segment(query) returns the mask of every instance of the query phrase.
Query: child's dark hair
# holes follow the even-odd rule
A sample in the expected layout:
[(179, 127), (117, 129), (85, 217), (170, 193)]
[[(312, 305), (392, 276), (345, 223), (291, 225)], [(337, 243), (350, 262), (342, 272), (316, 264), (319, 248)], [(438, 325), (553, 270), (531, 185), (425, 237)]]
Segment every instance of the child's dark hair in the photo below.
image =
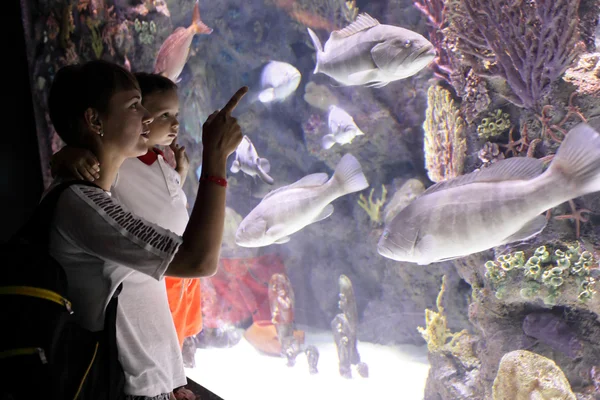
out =
[(144, 97), (156, 92), (162, 92), (170, 90), (177, 90), (177, 84), (170, 80), (170, 79), (158, 74), (148, 73), (143, 72), (139, 72), (134, 74), (139, 84), (142, 96), (142, 102)]
[(85, 147), (85, 138), (82, 134), (81, 125), (83, 121), (85, 111), (89, 108), (93, 108), (102, 113), (107, 112), (110, 100), (116, 92), (124, 90), (140, 89), (135, 77), (124, 68), (116, 64), (100, 60), (95, 60), (83, 64), (71, 65), (62, 68), (56, 73), (49, 92), (48, 103), (49, 115), (56, 132), (67, 145)]

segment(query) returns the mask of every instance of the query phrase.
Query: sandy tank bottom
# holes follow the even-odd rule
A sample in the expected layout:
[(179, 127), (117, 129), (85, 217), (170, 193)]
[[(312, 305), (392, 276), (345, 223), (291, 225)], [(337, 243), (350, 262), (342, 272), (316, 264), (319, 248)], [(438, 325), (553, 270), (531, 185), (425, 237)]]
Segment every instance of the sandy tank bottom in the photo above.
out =
[(234, 347), (222, 348), (198, 349), (196, 353), (196, 368), (186, 370), (187, 376), (226, 400), (244, 400), (254, 398), (262, 400), (285, 400), (327, 399), (352, 400), (356, 399), (401, 400), (422, 400), (429, 367), (426, 346), (419, 347), (410, 345), (387, 346), (358, 341), (358, 350), (362, 359), (369, 366), (369, 378), (361, 378), (354, 367), (352, 371), (353, 379), (346, 379), (340, 376), (338, 370), (338, 356), (331, 332), (304, 327), (298, 327), (306, 332), (306, 345), (315, 345), (319, 351), (318, 374), (309, 375), (306, 357), (302, 354), (298, 356), (294, 367), (287, 367), (285, 359), (262, 355), (244, 338)]

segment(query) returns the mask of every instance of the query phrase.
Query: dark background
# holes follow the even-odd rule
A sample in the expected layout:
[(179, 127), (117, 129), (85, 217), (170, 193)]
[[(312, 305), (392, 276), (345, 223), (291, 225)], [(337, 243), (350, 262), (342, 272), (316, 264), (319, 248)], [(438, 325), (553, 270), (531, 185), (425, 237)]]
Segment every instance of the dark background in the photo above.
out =
[(43, 187), (29, 79), (29, 75), (20, 3), (18, 0), (10, 0), (3, 3), (3, 14), (2, 35), (5, 39), (2, 73), (3, 82), (2, 87), (2, 100), (3, 115), (1, 129), (3, 140), (0, 169), (2, 178), (0, 182), (2, 211), (3, 216), (0, 233), (0, 240), (6, 240), (26, 220), (39, 200)]

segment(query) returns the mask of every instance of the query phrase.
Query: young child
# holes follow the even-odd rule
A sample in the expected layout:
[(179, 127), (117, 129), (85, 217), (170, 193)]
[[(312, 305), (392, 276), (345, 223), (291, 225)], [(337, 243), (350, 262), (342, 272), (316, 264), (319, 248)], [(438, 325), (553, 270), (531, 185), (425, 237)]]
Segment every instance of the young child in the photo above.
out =
[[(187, 198), (182, 189), (189, 167), (189, 162), (184, 147), (176, 144), (179, 126), (178, 118), (179, 106), (176, 84), (167, 78), (156, 74), (135, 73), (142, 93), (142, 103), (154, 119), (149, 126), (147, 145), (149, 151), (142, 156), (125, 160), (120, 168), (116, 179), (111, 188), (112, 196), (137, 215), (177, 234), (182, 235), (188, 222)], [(200, 280), (196, 278), (187, 279), (171, 277), (164, 277), (169, 304), (181, 349), (185, 337), (197, 335), (202, 328)], [(91, 181), (98, 179), (101, 166), (90, 151), (66, 146), (53, 156), (52, 171), (66, 167), (76, 177)], [(162, 152), (157, 146), (170, 146), (175, 155), (176, 165), (174, 170), (165, 160)], [(120, 305), (127, 301), (125, 289), (120, 296)], [(124, 285), (137, 284), (126, 281)]]

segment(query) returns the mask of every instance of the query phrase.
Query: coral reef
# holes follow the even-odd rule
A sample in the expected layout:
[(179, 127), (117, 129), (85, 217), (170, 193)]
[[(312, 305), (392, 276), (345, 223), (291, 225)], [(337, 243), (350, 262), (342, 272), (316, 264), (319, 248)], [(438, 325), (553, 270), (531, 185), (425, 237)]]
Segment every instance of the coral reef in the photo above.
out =
[(568, 304), (573, 304), (577, 302), (586, 302), (594, 296), (596, 280), (592, 275), (593, 269), (598, 267), (598, 262), (590, 251), (583, 251), (578, 244), (566, 247), (561, 246), (540, 246), (528, 257), (521, 251), (499, 256), (495, 261), (487, 261), (485, 265), (486, 271), (485, 276), (498, 299), (510, 298), (512, 302), (520, 298), (533, 302), (541, 299), (545, 305)]
[(152, 44), (154, 40), (154, 37), (156, 33), (156, 25), (153, 20), (149, 23), (146, 21), (141, 21), (137, 18), (134, 23), (134, 29), (138, 36), (137, 36), (140, 43), (145, 45)]
[(426, 112), (426, 117), (423, 127), (425, 133), (424, 148), (426, 160), (426, 168), (430, 179), (434, 182), (438, 182), (456, 177), (463, 173), (466, 153), (466, 146), (465, 123), (451, 96), (449, 91), (440, 86), (432, 86), (428, 91), (428, 106)]
[(448, 53), (448, 47), (446, 43), (446, 38), (443, 32), (446, 23), (445, 18), (445, 6), (446, 0), (418, 0), (413, 3), (416, 8), (427, 18), (429, 29), (429, 39), (435, 48), (437, 54), (431, 66), (438, 77), (450, 83), (453, 70), (450, 57)]
[(478, 136), (483, 139), (488, 140), (493, 137), (499, 136), (511, 126), (510, 115), (506, 113), (503, 113), (501, 109), (497, 109), (494, 113), (489, 113), (487, 117), (482, 119), (480, 124), (478, 125), (477, 130)]
[(498, 373), (493, 385), (493, 400), (527, 400), (531, 399), (548, 400), (576, 400), (568, 381), (561, 369), (551, 360), (540, 355), (524, 350), (518, 350), (505, 354), (501, 360)]
[(369, 194), (368, 201), (362, 193), (359, 196), (358, 205), (365, 210), (373, 224), (378, 225), (383, 222), (381, 215), (381, 211), (382, 207), (385, 203), (387, 194), (387, 190), (385, 186), (386, 185), (382, 185), (381, 193), (381, 197), (374, 201), (373, 196), (375, 190), (376, 189), (372, 188)]
[(444, 30), (451, 47), (456, 49), (462, 62), (474, 69), (477, 74), (483, 77), (500, 78), (508, 87), (504, 89), (497, 87), (498, 93), (517, 106), (532, 109), (539, 108), (552, 83), (559, 78), (583, 50), (584, 46), (580, 39), (578, 26), (579, 22), (578, 14), (579, 0), (547, 0), (525, 1), (501, 0), (490, 2), (486, 0), (449, 1), (449, 26)]
[(572, 84), (577, 87), (577, 92), (581, 94), (599, 97), (600, 95), (600, 53), (590, 53), (581, 56), (577, 64), (571, 68), (567, 69), (563, 77), (563, 80)]
[(417, 328), (425, 340), (429, 351), (434, 352), (440, 351), (443, 349), (447, 350), (451, 352), (456, 352), (457, 349), (455, 348), (457, 339), (461, 336), (466, 333), (466, 330), (456, 333), (451, 333), (447, 326), (446, 316), (444, 314), (444, 308), (441, 302), (446, 288), (445, 285), (445, 277), (444, 275), (436, 302), (437, 312), (429, 309), (425, 309), (426, 328), (420, 327)]

